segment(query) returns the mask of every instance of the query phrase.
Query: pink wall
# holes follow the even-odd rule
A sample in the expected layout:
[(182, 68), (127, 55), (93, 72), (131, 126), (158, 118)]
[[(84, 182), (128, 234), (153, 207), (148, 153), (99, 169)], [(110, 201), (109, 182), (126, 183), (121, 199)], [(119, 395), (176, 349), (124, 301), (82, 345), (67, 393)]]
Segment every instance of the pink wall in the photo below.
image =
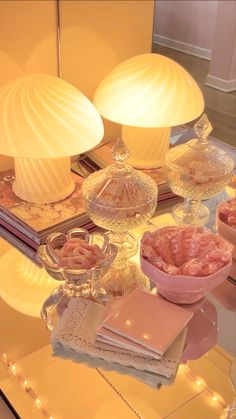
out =
[(229, 77), (230, 80), (236, 80), (236, 39), (235, 37), (234, 44), (234, 45), (232, 57), (231, 65)]
[(189, 44), (211, 50), (214, 31), (215, 19), (218, 1), (180, 1), (156, 0), (155, 9), (154, 30), (154, 34), (160, 35), (169, 38)]
[(231, 80), (236, 79), (236, 1), (224, 1), (219, 1), (218, 4), (213, 41), (213, 45), (211, 61), (209, 70), (209, 74), (219, 78), (227, 80)]

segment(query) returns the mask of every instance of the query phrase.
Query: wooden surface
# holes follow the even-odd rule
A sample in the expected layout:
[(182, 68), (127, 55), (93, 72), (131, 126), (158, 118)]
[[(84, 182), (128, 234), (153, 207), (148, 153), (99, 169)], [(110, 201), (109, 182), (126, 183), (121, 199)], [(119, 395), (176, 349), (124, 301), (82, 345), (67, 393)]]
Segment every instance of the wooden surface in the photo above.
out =
[[(207, 115), (213, 126), (212, 136), (226, 143), (236, 146), (236, 91), (228, 93), (225, 93), (213, 88), (204, 85), (208, 73), (209, 61), (178, 51), (169, 48), (154, 44), (153, 47), (153, 52), (155, 52), (167, 56), (180, 64), (190, 73), (199, 85), (203, 93), (205, 101), (205, 109), (204, 111)], [(188, 125), (193, 126), (195, 122), (191, 121)]]

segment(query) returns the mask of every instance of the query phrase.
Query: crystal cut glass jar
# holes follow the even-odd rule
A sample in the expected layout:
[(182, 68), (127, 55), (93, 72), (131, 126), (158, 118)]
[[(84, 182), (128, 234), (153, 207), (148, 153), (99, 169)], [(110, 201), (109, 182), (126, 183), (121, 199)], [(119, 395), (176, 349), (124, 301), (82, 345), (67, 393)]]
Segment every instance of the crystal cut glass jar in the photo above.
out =
[(118, 139), (113, 151), (113, 156), (115, 163), (111, 165), (107, 168), (96, 172), (89, 176), (83, 183), (82, 192), (85, 210), (96, 225), (109, 231), (110, 242), (118, 246), (118, 250), (119, 256), (127, 258), (134, 255), (137, 251), (138, 247), (137, 239), (128, 231), (133, 228), (150, 219), (155, 212), (157, 201), (157, 185), (149, 176), (133, 168), (124, 162), (128, 157), (128, 151), (122, 140)]
[(176, 146), (170, 149), (166, 155), (165, 162), (165, 169), (168, 181), (171, 189), (176, 195), (180, 195), (185, 199), (183, 204), (176, 205), (173, 209), (173, 215), (176, 221), (182, 224), (204, 225), (208, 221), (209, 215), (209, 209), (200, 203), (200, 201), (214, 197), (224, 190), (225, 186), (230, 182), (234, 166), (232, 158), (219, 148), (213, 145), (207, 138), (212, 129), (212, 127), (205, 113), (194, 126), (195, 132), (198, 138), (190, 140), (185, 144)]

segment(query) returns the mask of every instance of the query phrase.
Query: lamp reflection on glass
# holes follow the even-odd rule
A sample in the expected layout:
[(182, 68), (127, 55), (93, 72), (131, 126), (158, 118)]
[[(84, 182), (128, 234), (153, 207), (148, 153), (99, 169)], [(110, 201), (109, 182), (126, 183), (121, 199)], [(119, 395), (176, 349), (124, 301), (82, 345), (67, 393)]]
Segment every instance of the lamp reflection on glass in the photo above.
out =
[(149, 53), (140, 55), (130, 58), (117, 66), (105, 77), (96, 90), (94, 98), (94, 104), (102, 116), (114, 122), (122, 124), (122, 138), (130, 152), (129, 163), (135, 167), (142, 168), (151, 168), (161, 166), (164, 161), (164, 157), (169, 147), (170, 128), (196, 119), (203, 112), (204, 104), (203, 97), (199, 87), (189, 73), (182, 67), (174, 61), (162, 55)]
[(0, 154), (14, 157), (15, 169), (15, 181), (13, 185), (13, 192), (22, 199), (33, 203), (48, 203), (62, 200), (74, 190), (74, 182), (70, 174), (70, 157), (88, 150), (98, 144), (103, 136), (103, 124), (100, 116), (91, 102), (75, 87), (60, 78), (45, 74), (32, 74), (17, 79), (2, 87), (0, 91)]
[(48, 273), (44, 269), (40, 269), (36, 264), (32, 262), (16, 249), (12, 248), (1, 257), (0, 262), (0, 294), (3, 300), (12, 308), (28, 316), (36, 317), (40, 317), (41, 308), (44, 301), (57, 285), (57, 281), (50, 277)]

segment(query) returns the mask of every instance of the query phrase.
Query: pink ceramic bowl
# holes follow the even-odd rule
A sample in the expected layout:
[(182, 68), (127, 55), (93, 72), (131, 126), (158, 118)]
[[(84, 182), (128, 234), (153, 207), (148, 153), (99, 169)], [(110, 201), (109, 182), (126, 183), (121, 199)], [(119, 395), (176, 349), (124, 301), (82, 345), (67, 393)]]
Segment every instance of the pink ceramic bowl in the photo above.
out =
[(219, 209), (218, 207), (216, 214), (216, 226), (218, 234), (221, 237), (231, 244), (233, 246), (232, 251), (232, 255), (233, 259), (236, 259), (236, 229), (231, 227), (231, 226), (222, 221), (219, 217)]
[(140, 258), (140, 263), (142, 271), (146, 274), (151, 281), (157, 285), (158, 292), (171, 302), (181, 304), (191, 304), (196, 302), (203, 298), (206, 294), (209, 291), (216, 287), (226, 279), (231, 269), (232, 261), (231, 261), (222, 268), (210, 275), (202, 277), (178, 275), (171, 275), (159, 269), (149, 262), (141, 255)]

